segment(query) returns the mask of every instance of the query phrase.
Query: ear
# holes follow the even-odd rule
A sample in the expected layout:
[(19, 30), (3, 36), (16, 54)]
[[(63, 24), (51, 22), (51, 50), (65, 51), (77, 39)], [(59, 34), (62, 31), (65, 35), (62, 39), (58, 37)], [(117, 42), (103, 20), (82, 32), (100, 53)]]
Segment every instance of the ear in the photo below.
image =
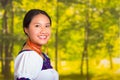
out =
[(26, 34), (28, 34), (28, 28), (24, 28), (25, 35)]

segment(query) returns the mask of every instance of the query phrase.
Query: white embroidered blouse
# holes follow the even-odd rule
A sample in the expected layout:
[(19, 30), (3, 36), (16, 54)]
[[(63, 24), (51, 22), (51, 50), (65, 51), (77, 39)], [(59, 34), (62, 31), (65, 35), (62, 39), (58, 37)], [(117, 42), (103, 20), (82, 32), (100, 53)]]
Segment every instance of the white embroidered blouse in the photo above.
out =
[[(56, 72), (53, 68), (49, 67), (46, 69), (42, 69), (43, 67), (44, 61), (42, 57), (37, 53), (34, 51), (29, 50), (29, 51), (28, 50), (20, 52), (20, 54), (16, 57), (15, 62), (14, 69), (15, 67), (14, 78), (16, 80), (59, 80), (59, 77), (57, 71)], [(46, 54), (45, 56), (47, 57)]]

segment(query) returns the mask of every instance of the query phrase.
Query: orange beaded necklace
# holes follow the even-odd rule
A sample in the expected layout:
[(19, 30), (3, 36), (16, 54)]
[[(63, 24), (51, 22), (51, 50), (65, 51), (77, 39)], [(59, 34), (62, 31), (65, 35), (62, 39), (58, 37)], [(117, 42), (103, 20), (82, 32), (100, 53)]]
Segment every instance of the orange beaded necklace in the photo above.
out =
[(30, 48), (40, 54), (42, 53), (41, 50), (41, 46), (38, 45), (34, 43), (29, 39), (28, 39), (26, 43)]

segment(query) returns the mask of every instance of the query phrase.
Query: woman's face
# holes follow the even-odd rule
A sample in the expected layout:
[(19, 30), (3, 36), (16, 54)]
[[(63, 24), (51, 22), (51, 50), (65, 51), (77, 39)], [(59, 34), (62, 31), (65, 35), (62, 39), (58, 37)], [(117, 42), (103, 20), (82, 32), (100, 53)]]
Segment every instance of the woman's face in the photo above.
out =
[(43, 45), (47, 43), (50, 37), (51, 33), (51, 26), (50, 28), (51, 24), (50, 26), (50, 21), (48, 17), (42, 14), (37, 14), (39, 15), (34, 16), (29, 25), (29, 28), (25, 28), (25, 32), (26, 32), (29, 38), (32, 42), (37, 44), (38, 45)]

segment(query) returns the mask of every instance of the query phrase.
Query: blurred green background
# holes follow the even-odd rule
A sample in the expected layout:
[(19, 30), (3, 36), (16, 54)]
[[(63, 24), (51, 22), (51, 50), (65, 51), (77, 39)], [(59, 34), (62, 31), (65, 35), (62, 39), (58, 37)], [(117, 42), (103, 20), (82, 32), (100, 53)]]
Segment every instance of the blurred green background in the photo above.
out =
[(48, 45), (48, 54), (51, 59), (53, 67), (58, 71), (60, 76), (60, 80), (119, 80), (120, 78), (120, 1), (118, 0), (0, 0), (0, 80), (13, 80), (14, 68), (14, 60), (20, 50), (21, 50), (22, 46), (26, 39), (26, 37), (23, 31), (22, 24), (23, 18), (26, 12), (31, 9), (36, 8), (44, 10), (51, 16), (52, 20), (52, 35), (50, 40), (47, 45), (43, 46), (43, 52), (46, 52), (46, 48)]

